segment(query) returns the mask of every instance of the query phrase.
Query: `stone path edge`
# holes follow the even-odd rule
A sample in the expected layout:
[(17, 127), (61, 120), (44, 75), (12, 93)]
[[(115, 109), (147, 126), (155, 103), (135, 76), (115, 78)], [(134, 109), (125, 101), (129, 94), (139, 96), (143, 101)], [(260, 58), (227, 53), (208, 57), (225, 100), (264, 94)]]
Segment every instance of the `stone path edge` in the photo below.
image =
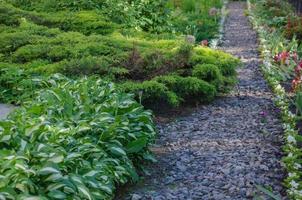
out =
[(289, 110), (289, 100), (285, 90), (280, 83), (274, 76), (274, 75), (270, 69), (272, 65), (271, 51), (267, 47), (268, 41), (265, 39), (264, 34), (268, 34), (263, 26), (259, 25), (253, 14), (251, 6), (251, 2), (248, 0), (247, 1), (249, 15), (249, 19), (257, 33), (260, 40), (261, 53), (263, 61), (263, 65), (261, 65), (261, 69), (263, 74), (265, 78), (272, 90), (275, 97), (274, 101), (276, 106), (281, 110), (281, 115), (283, 123), (284, 133), (284, 150), (286, 155), (283, 159), (283, 163), (285, 168), (288, 173), (287, 177), (284, 181), (287, 188), (287, 192), (290, 198), (294, 200), (302, 199), (302, 195), (301, 190), (302, 186), (301, 181), (301, 174), (302, 172), (300, 163), (294, 161), (293, 157), (297, 157), (302, 154), (302, 150), (297, 146), (296, 142), (299, 136), (298, 130), (297, 130), (294, 122), (297, 116)]

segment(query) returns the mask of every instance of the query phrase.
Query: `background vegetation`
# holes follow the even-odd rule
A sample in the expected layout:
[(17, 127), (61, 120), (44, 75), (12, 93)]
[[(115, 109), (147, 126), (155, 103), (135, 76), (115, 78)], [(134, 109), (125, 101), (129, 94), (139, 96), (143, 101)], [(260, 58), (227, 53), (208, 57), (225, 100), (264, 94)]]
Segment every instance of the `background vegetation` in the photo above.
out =
[[(0, 5), (1, 16), (0, 27), (0, 77), (2, 90), (1, 101), (15, 103), (21, 102), (18, 93), (28, 96), (29, 91), (22, 91), (34, 88), (30, 80), (18, 77), (32, 86), (19, 85), (14, 76), (24, 76), (28, 77), (50, 75), (58, 72), (74, 78), (86, 75), (97, 75), (118, 83), (124, 91), (135, 93), (137, 97), (145, 106), (150, 107), (149, 102), (155, 102), (169, 106), (178, 106), (188, 98), (184, 96), (192, 94), (196, 102), (206, 102), (212, 99), (217, 92), (224, 91), (234, 82), (235, 69), (239, 62), (229, 55), (203, 47), (195, 47), (184, 40), (183, 34), (194, 34), (197, 41), (213, 38), (217, 32), (221, 1), (188, 0), (178, 1), (112, 1), (46, 1), (8, 0)], [(210, 68), (198, 67), (199, 71), (206, 70), (197, 74), (196, 66), (201, 64), (212, 64), (214, 72), (210, 72)], [(176, 92), (184, 82), (192, 84), (185, 89), (187, 94)], [(162, 79), (170, 79), (173, 75), (173, 81), (158, 81)], [(156, 76), (168, 76), (159, 78)], [(216, 73), (213, 77), (211, 73)]]

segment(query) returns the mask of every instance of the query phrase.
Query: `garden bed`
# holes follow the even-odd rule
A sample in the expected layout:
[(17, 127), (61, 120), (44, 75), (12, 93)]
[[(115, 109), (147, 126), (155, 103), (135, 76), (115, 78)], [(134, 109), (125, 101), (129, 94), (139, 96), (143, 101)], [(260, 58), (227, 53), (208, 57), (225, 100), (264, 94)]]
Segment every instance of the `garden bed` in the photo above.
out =
[(295, 35), (299, 36), (299, 29), (295, 29), (298, 24), (291, 24), (291, 20), (296, 17), (291, 7), (287, 2), (274, 0), (260, 1), (262, 2), (248, 1), (251, 20), (259, 35), (262, 55), (264, 60), (262, 70), (275, 95), (275, 103), (281, 111), (281, 116), (283, 120), (284, 134), (285, 143), (284, 148), (286, 155), (283, 160), (284, 166), (288, 173), (285, 183), (287, 187), (288, 196), (292, 199), (302, 199), (301, 190), (302, 189), (301, 178), (302, 171), (301, 164), (301, 129), (298, 129), (301, 123), (301, 119), (296, 111), (299, 109), (298, 98), (301, 90), (301, 86), (299, 80), (301, 79), (300, 70), (301, 61), (299, 59), (301, 54), (299, 45), (300, 41), (295, 39)]
[(151, 111), (146, 111), (144, 107), (156, 109), (160, 106), (165, 115), (178, 115), (183, 112), (183, 104), (195, 105), (210, 102), (218, 95), (227, 91), (236, 81), (236, 68), (240, 61), (230, 55), (207, 47), (207, 43), (219, 34), (220, 10), (223, 4), (222, 0), (206, 1), (208, 0), (132, 1), (115, 0), (111, 1), (77, 1), (72, 3), (64, 0), (32, 1), (6, 0), (0, 3), (0, 102), (12, 103), (21, 106), (9, 115), (8, 119), (0, 121), (0, 172), (0, 199), (113, 199), (116, 187), (138, 180), (137, 170), (143, 169), (143, 164), (154, 160), (149, 149), (154, 140), (156, 132)]
[[(152, 24), (157, 23), (156, 27), (143, 23), (134, 29), (133, 24), (139, 23), (136, 15), (132, 22), (116, 20), (111, 13), (103, 12), (107, 4), (100, 4), (98, 9), (92, 9), (97, 2), (92, 1), (86, 4), (72, 5), (63, 2), (61, 7), (47, 7), (46, 3), (24, 3), (17, 1), (8, 1), (0, 5), (2, 16), (0, 31), (1, 50), (0, 55), (0, 84), (3, 90), (0, 101), (18, 104), (25, 98), (31, 95), (35, 84), (30, 81), (34, 77), (43, 77), (56, 73), (60, 73), (72, 78), (95, 75), (116, 82), (124, 91), (134, 93), (137, 100), (150, 108), (162, 105), (170, 107), (178, 106), (190, 99), (197, 103), (202, 103), (211, 101), (217, 93), (227, 91), (235, 82), (235, 68), (239, 64), (238, 60), (225, 53), (200, 46), (194, 46), (192, 42), (204, 40), (203, 44), (206, 45), (206, 41), (216, 37), (219, 31), (220, 14), (219, 9), (223, 5), (220, 0), (210, 2), (188, 1), (172, 1), (167, 4), (159, 3), (147, 3), (146, 7), (171, 10), (169, 15), (157, 10), (155, 14), (167, 21), (159, 23), (155, 20)], [(200, 65), (211, 64), (211, 67), (200, 67)], [(25, 80), (19, 88), (20, 79)], [(121, 7), (113, 12), (122, 12)], [(149, 14), (139, 12), (138, 15), (145, 15)], [(180, 85), (188, 87), (185, 88), (179, 87)], [(154, 102), (159, 102), (155, 106)]]

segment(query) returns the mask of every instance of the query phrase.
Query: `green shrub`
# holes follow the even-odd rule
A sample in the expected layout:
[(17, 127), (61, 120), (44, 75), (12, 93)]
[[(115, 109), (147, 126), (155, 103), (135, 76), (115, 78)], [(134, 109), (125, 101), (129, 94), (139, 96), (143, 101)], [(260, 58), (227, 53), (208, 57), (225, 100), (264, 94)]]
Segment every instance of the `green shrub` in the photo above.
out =
[(229, 54), (225, 53), (221, 51), (216, 51), (209, 48), (202, 48), (198, 47), (194, 49), (193, 54), (190, 59), (189, 63), (194, 66), (200, 64), (212, 64), (217, 66), (220, 70), (223, 76), (235, 76), (236, 74), (236, 69), (240, 63), (239, 59), (235, 58)]
[(182, 5), (182, 9), (186, 12), (195, 12), (196, 10), (196, 1), (194, 0), (183, 0)]
[(18, 26), (20, 23), (20, 19), (21, 15), (16, 13), (13, 7), (14, 6), (8, 5), (10, 4), (6, 4), (2, 2), (1, 1), (0, 8), (0, 24), (3, 24), (9, 26)]
[(50, 50), (48, 46), (42, 44), (40, 45), (34, 45), (30, 44), (22, 47), (21, 47), (14, 52), (12, 57), (14, 62), (19, 63), (23, 63), (36, 59), (43, 59), (47, 58), (47, 54), (49, 51)]
[(210, 64), (202, 64), (194, 66), (192, 73), (192, 77), (193, 76), (212, 84), (218, 89), (223, 86), (223, 77), (219, 69), (216, 65)]
[(30, 34), (26, 32), (15, 32), (13, 33), (1, 33), (0, 36), (0, 52), (3, 53), (8, 53), (13, 52), (22, 46), (30, 43), (33, 38), (34, 37)]
[(168, 88), (179, 96), (183, 101), (200, 102), (209, 102), (214, 99), (214, 98), (216, 94), (216, 90), (214, 86), (204, 81), (194, 77), (183, 77), (175, 75), (168, 75), (166, 76), (160, 76), (155, 78), (154, 80), (165, 85)]
[(138, 180), (138, 176), (135, 169), (135, 165), (139, 165), (145, 160), (152, 158), (148, 150), (149, 144), (154, 140), (155, 132), (151, 114), (129, 96), (116, 90), (113, 84), (94, 78), (82, 79), (75, 81), (69, 80), (63, 77), (64, 81), (60, 82), (53, 82), (53, 86), (38, 93), (35, 99), (13, 112), (6, 121), (0, 121), (0, 175), (0, 196), (6, 199), (37, 199), (112, 199), (114, 195), (115, 185)]
[(117, 28), (115, 24), (111, 22), (100, 14), (92, 11), (79, 11), (81, 12), (77, 12), (70, 14), (69, 14), (65, 12), (54, 14), (52, 13), (51, 15), (47, 14), (46, 13), (44, 17), (45, 21), (39, 23), (37, 24), (45, 25), (51, 27), (59, 27), (61, 30), (66, 31), (73, 31), (80, 32), (86, 35), (95, 34), (103, 34), (103, 35), (112, 33), (113, 32), (115, 28)]
[(232, 59), (227, 59), (221, 58), (215, 62), (215, 66), (216, 64), (220, 69), (223, 75), (226, 76), (235, 76), (236, 74), (236, 69), (239, 64), (240, 63), (236, 60)]
[(181, 100), (176, 94), (168, 89), (164, 84), (154, 81), (145, 81), (143, 82), (128, 82), (121, 84), (120, 85), (121, 89), (126, 92), (133, 93), (138, 101), (139, 101), (144, 105), (148, 107), (156, 108), (159, 105), (163, 104), (174, 107), (179, 105)]

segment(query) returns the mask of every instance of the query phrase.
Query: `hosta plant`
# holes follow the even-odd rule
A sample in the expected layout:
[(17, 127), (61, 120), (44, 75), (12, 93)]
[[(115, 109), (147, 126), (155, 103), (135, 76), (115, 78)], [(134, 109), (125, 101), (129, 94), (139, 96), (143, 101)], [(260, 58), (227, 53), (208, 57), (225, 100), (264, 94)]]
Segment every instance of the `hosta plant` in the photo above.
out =
[(116, 185), (137, 180), (138, 176), (135, 169), (135, 164), (152, 158), (148, 150), (148, 144), (153, 141), (155, 133), (151, 113), (144, 110), (142, 106), (133, 100), (132, 96), (118, 91), (112, 83), (95, 78), (83, 78), (76, 81), (70, 80), (63, 77), (64, 81), (54, 82), (52, 86), (39, 92), (34, 100), (27, 102), (21, 107), (12, 113), (7, 120), (0, 122), (0, 199), (108, 199), (112, 199)]

